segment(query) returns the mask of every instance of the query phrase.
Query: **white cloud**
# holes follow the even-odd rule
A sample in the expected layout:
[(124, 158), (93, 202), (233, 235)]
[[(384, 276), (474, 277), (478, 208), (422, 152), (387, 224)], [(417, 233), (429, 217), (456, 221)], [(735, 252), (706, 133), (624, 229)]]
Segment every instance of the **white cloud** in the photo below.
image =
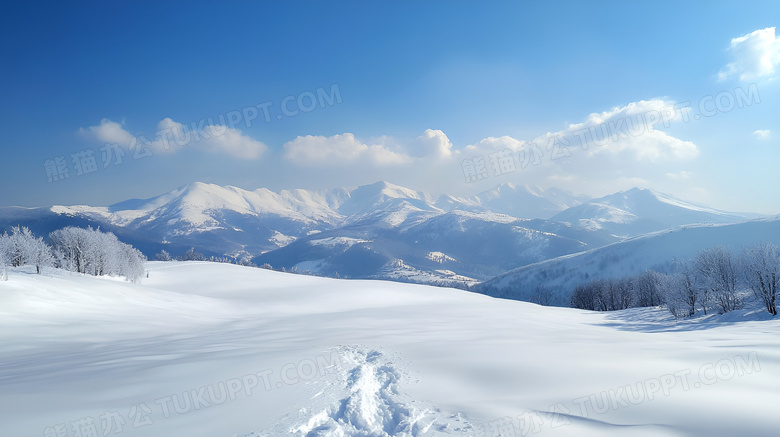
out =
[(265, 144), (247, 135), (243, 134), (240, 130), (217, 124), (204, 126), (198, 130), (198, 126), (194, 129), (188, 127), (169, 118), (165, 118), (158, 123), (158, 129), (152, 144), (159, 152), (175, 152), (185, 147), (191, 147), (215, 154), (224, 154), (242, 159), (258, 159), (268, 148)]
[(488, 137), (481, 140), (473, 145), (469, 145), (463, 148), (463, 152), (471, 154), (476, 153), (489, 153), (509, 149), (516, 152), (522, 149), (526, 142), (507, 136), (502, 136), (500, 137)]
[(422, 150), (422, 156), (430, 156), (438, 158), (446, 158), (453, 155), (452, 144), (448, 137), (440, 130), (427, 129), (422, 135), (417, 138)]
[(203, 132), (212, 137), (204, 140), (196, 144), (208, 152), (218, 154), (223, 153), (235, 157), (243, 159), (257, 159), (267, 150), (267, 146), (263, 143), (243, 134), (237, 129), (219, 125), (212, 125), (204, 128)]
[(185, 148), (193, 148), (216, 154), (224, 154), (243, 159), (257, 159), (268, 149), (265, 144), (249, 136), (243, 134), (240, 130), (220, 125), (206, 125), (198, 130), (190, 128), (169, 118), (165, 118), (158, 123), (157, 130), (153, 135), (136, 137), (124, 129), (121, 124), (104, 118), (98, 126), (91, 126), (86, 129), (80, 128), (80, 132), (89, 134), (100, 142), (109, 143), (115, 143), (130, 148), (147, 145), (157, 153), (174, 153)]
[(774, 75), (776, 66), (780, 63), (780, 40), (775, 35), (775, 27), (768, 27), (731, 40), (729, 50), (735, 60), (730, 63), (719, 72), (719, 80), (724, 80), (737, 75), (739, 80), (746, 81)]
[(128, 146), (132, 143), (134, 136), (125, 130), (122, 126), (122, 124), (103, 118), (98, 126), (91, 126), (86, 129), (80, 127), (79, 132), (83, 135), (90, 136), (103, 143), (116, 144)]
[(756, 138), (760, 140), (768, 139), (770, 137), (771, 131), (767, 129), (768, 130), (755, 130), (753, 133)]
[[(460, 149), (464, 158), (482, 157), (489, 176), (475, 183), (485, 190), (500, 182), (533, 183), (542, 186), (555, 186), (577, 192), (592, 194), (603, 194), (637, 186), (649, 187), (661, 183), (673, 183), (667, 173), (669, 164), (689, 161), (699, 155), (699, 149), (694, 143), (660, 130), (687, 121), (687, 108), (675, 108), (675, 102), (663, 98), (635, 102), (587, 115), (581, 122), (571, 124), (558, 131), (548, 132), (529, 141), (518, 140), (510, 137), (490, 137)], [(516, 170), (508, 173), (497, 170), (490, 153), (509, 148), (516, 152)], [(682, 172), (674, 175), (683, 178), (692, 174)]]
[(621, 107), (615, 107), (608, 111), (590, 114), (583, 122), (569, 125), (566, 129), (553, 133), (549, 132), (533, 141), (550, 152), (554, 147), (553, 143), (570, 146), (569, 151), (585, 150), (588, 156), (594, 156), (599, 154), (626, 155), (630, 159), (641, 161), (680, 160), (695, 157), (699, 152), (697, 147), (693, 142), (681, 140), (655, 128), (661, 126), (668, 127), (671, 123), (685, 120), (684, 112), (689, 108), (676, 108), (674, 102), (660, 99), (633, 102)]
[(309, 135), (305, 136), (300, 136), (284, 144), (284, 158), (296, 164), (308, 166), (341, 166), (357, 162), (365, 162), (380, 166), (406, 164), (412, 161), (411, 157), (402, 152), (395, 152), (381, 144), (368, 145), (360, 141), (351, 133), (338, 134), (330, 137)]

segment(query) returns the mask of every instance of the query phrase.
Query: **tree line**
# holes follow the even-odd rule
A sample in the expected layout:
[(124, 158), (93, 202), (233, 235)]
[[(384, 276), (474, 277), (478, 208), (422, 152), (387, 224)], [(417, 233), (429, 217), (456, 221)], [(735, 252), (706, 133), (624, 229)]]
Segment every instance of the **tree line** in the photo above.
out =
[(663, 305), (677, 318), (694, 316), (699, 309), (705, 314), (714, 310), (721, 314), (743, 308), (744, 290), (749, 290), (764, 306), (771, 315), (778, 315), (776, 306), (780, 281), (780, 256), (777, 245), (770, 243), (759, 243), (745, 249), (737, 256), (727, 247), (717, 246), (701, 250), (693, 259), (678, 262), (675, 274), (664, 274), (649, 270), (635, 276), (609, 279), (598, 279), (576, 286), (571, 296), (570, 307), (600, 311), (620, 310), (635, 307), (643, 307)]
[(33, 234), (29, 228), (17, 226), (11, 229), (11, 233), (6, 232), (0, 236), (0, 267), (17, 267), (31, 264), (39, 275), (48, 266), (95, 276), (109, 275), (114, 276), (123, 276), (133, 283), (143, 276), (145, 256), (131, 245), (121, 242), (113, 233), (100, 231), (100, 229), (68, 227), (51, 232), (48, 237), (48, 244), (44, 239)]

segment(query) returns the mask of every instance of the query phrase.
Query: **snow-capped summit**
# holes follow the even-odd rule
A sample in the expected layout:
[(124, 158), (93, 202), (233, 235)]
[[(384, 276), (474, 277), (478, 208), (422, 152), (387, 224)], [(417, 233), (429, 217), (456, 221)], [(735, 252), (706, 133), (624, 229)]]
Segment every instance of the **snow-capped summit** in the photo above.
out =
[(604, 229), (621, 236), (632, 236), (686, 224), (707, 223), (735, 223), (753, 217), (732, 213), (724, 212), (698, 205), (678, 199), (673, 196), (649, 189), (636, 187), (586, 202), (580, 205), (572, 207), (553, 216), (552, 220), (592, 229)]
[(489, 210), (522, 218), (535, 218), (548, 219), (557, 213), (566, 209), (580, 204), (588, 198), (578, 196), (563, 190), (553, 188), (545, 190), (537, 186), (527, 185), (517, 185), (510, 183), (504, 183), (491, 190), (486, 191), (475, 196), (483, 207)]
[(383, 181), (380, 181), (369, 185), (360, 186), (349, 191), (348, 197), (338, 208), (339, 213), (345, 216), (360, 215), (395, 206), (405, 203), (421, 210), (427, 210), (432, 211), (437, 209), (432, 204), (431, 196), (423, 192), (413, 190)]

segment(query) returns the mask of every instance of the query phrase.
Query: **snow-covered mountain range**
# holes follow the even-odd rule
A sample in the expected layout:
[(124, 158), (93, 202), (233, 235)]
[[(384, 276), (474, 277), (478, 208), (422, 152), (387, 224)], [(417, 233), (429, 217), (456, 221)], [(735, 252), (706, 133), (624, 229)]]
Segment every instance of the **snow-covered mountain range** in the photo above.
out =
[(737, 253), (744, 248), (759, 242), (770, 242), (780, 245), (780, 216), (770, 218), (761, 218), (733, 224), (693, 224), (650, 233), (579, 253), (560, 257), (520, 267), (478, 285), (477, 290), (488, 295), (519, 300), (531, 300), (538, 287), (546, 287), (551, 291), (554, 304), (567, 307), (574, 287), (594, 279), (618, 278), (635, 275), (649, 269), (664, 273), (673, 273), (681, 261), (690, 260), (701, 250), (717, 245), (728, 247)]
[(551, 220), (568, 223), (590, 229), (603, 229), (620, 236), (628, 237), (687, 224), (713, 224), (732, 223), (751, 218), (757, 218), (756, 214), (742, 214), (725, 212), (687, 202), (653, 190), (640, 188), (633, 188), (574, 206), (552, 216)]
[(688, 224), (742, 222), (753, 216), (717, 211), (649, 190), (637, 188), (592, 200), (560, 190), (505, 184), (471, 197), (436, 196), (382, 181), (358, 187), (315, 190), (284, 190), (275, 192), (262, 188), (253, 191), (196, 182), (149, 199), (132, 199), (106, 207), (80, 206), (55, 206), (48, 208), (0, 207), (0, 231), (21, 223), (41, 235), (67, 225), (99, 227), (136, 246), (150, 257), (164, 248), (174, 256), (191, 247), (208, 255), (253, 259), (256, 263), (332, 276), (423, 281), (483, 281), (514, 268), (599, 247), (636, 235)]

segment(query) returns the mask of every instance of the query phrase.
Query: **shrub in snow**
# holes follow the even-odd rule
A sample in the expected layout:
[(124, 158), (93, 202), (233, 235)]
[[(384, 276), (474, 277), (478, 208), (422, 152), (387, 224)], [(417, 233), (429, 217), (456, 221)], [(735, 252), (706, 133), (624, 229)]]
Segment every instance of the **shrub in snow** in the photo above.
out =
[(168, 252), (163, 249), (158, 253), (155, 257), (157, 261), (170, 261), (173, 259), (172, 258)]

